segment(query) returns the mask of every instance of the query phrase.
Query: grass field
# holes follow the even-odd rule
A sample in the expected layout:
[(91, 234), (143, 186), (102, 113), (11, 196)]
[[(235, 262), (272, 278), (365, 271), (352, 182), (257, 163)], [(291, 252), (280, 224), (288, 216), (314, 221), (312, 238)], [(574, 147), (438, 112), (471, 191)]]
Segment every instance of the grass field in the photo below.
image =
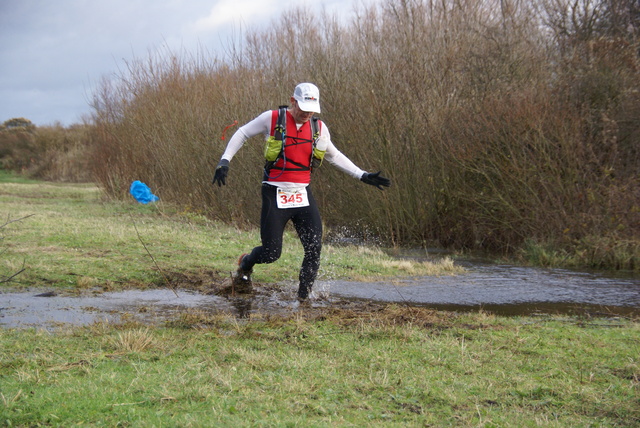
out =
[[(640, 322), (625, 318), (585, 318), (565, 316), (501, 317), (482, 312), (465, 314), (394, 305), (365, 305), (357, 307), (301, 308), (284, 316), (256, 315), (247, 320), (199, 311), (186, 312), (158, 327), (131, 322), (45, 329), (0, 329), (0, 426), (169, 426), (192, 427), (217, 426), (515, 426), (640, 426)], [(94, 186), (20, 181), (4, 175), (0, 179), (0, 278), (25, 269), (0, 290), (43, 285), (69, 290), (159, 287), (178, 274), (197, 276), (209, 271), (214, 282), (227, 276), (239, 252), (255, 245), (258, 232), (237, 230), (161, 204), (150, 206), (104, 199)], [(449, 263), (398, 263), (377, 248), (326, 247), (322, 276), (341, 278), (395, 277), (405, 274), (459, 274)], [(274, 283), (294, 277), (302, 254), (294, 235), (288, 234), (283, 259), (256, 272), (256, 281)]]
[[(132, 197), (130, 201), (106, 200), (96, 186), (31, 181), (19, 179), (5, 174), (0, 176), (0, 225), (7, 223), (0, 231), (5, 252), (0, 257), (0, 278), (27, 267), (10, 285), (35, 286), (44, 284), (73, 289), (99, 286), (107, 289), (166, 285), (167, 280), (175, 274), (197, 277), (227, 278), (236, 265), (238, 256), (259, 244), (259, 231), (243, 230), (212, 222), (197, 213), (181, 211), (163, 203), (145, 205), (137, 203)], [(403, 274), (448, 274), (462, 272), (448, 260), (421, 263), (394, 260), (378, 248), (355, 246), (339, 247), (324, 245), (320, 278), (347, 277), (354, 279), (376, 279)], [(302, 261), (302, 247), (291, 227), (286, 232), (283, 254), (279, 262), (257, 268), (253, 279), (260, 282), (274, 282), (297, 277), (297, 272)]]

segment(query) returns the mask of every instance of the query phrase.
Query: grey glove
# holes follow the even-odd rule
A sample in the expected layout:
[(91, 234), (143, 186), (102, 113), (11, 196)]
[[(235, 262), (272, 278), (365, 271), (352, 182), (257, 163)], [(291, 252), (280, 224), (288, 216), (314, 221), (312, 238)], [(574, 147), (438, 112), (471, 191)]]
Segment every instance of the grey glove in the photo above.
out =
[(387, 178), (380, 176), (381, 171), (374, 173), (366, 173), (366, 172), (362, 175), (360, 180), (365, 183), (376, 187), (381, 190), (384, 190), (382, 186), (389, 187), (391, 184), (391, 180)]
[(229, 161), (225, 159), (222, 159), (216, 168), (212, 184), (216, 184), (217, 183), (219, 187), (226, 184), (226, 178), (228, 173), (229, 167)]

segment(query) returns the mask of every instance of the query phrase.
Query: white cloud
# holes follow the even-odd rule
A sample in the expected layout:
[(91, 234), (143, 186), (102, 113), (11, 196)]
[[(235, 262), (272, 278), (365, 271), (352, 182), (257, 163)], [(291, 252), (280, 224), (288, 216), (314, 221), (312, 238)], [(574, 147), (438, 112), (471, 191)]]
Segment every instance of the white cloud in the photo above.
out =
[(231, 42), (240, 42), (244, 30), (262, 30), (286, 10), (296, 7), (308, 7), (319, 12), (323, 10), (337, 14), (344, 19), (350, 15), (353, 4), (369, 4), (379, 0), (188, 0), (120, 0), (98, 1), (76, 0), (0, 0), (0, 123), (14, 117), (24, 117), (41, 126), (58, 121), (65, 125), (76, 123), (90, 111), (89, 102), (93, 88), (103, 76), (112, 74), (123, 67), (123, 62), (142, 57), (159, 49), (168, 48), (174, 51), (198, 52), (201, 46), (215, 56)]
[(242, 23), (247, 25), (255, 21), (259, 18), (271, 17), (280, 10), (285, 3), (272, 0), (223, 0), (216, 3), (212, 8), (208, 16), (198, 19), (193, 26), (196, 31), (210, 32), (215, 31), (226, 25)]

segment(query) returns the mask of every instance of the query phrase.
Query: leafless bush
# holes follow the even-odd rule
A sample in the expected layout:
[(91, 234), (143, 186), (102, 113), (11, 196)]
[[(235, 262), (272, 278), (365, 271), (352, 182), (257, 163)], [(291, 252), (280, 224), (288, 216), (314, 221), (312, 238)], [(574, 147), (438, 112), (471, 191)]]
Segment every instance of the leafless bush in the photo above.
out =
[[(314, 173), (314, 190), (329, 225), (359, 225), (394, 244), (439, 242), (450, 246), (510, 251), (529, 239), (570, 244), (593, 234), (637, 238), (640, 228), (637, 209), (640, 116), (637, 16), (629, 7), (627, 22), (612, 0), (471, 1), (391, 0), (359, 9), (353, 22), (342, 24), (330, 15), (319, 21), (302, 9), (286, 12), (266, 31), (249, 33), (244, 46), (229, 48), (225, 61), (170, 53), (132, 62), (121, 74), (105, 82), (95, 95), (93, 168), (101, 184), (112, 194), (123, 194), (132, 180), (145, 180), (162, 196), (227, 221), (256, 223), (258, 212), (258, 185), (261, 175), (261, 141), (251, 140), (232, 162), (228, 187), (213, 190), (209, 180), (226, 143), (220, 137), (222, 130), (236, 119), (241, 124), (263, 111), (287, 103), (295, 83), (312, 80), (322, 89), (323, 119), (329, 126), (336, 146), (365, 170), (383, 169), (395, 185), (384, 194), (366, 187), (326, 165)], [(632, 32), (620, 34), (621, 22)]]
[(29, 124), (25, 126), (1, 127), (0, 132), (0, 167), (29, 177), (55, 181), (84, 182), (94, 181), (88, 169), (89, 125), (73, 125), (66, 128), (59, 124), (37, 127), (26, 120)]

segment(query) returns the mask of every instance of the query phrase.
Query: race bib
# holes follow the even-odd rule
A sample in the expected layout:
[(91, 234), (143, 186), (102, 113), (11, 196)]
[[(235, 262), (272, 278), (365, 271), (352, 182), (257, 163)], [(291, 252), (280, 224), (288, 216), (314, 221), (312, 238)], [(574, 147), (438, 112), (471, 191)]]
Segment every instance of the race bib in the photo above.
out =
[(278, 208), (284, 209), (291, 208), (304, 207), (309, 206), (309, 202), (306, 188), (302, 187), (303, 188), (296, 188), (290, 189), (282, 188), (278, 188), (276, 196)]

